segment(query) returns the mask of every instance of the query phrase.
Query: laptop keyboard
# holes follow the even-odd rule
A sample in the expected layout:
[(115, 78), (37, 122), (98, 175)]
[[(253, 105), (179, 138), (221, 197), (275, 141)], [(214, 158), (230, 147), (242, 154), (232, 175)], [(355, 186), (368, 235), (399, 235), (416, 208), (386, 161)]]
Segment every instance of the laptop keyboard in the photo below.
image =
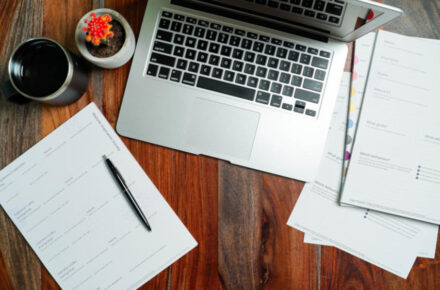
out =
[(271, 9), (277, 9), (283, 12), (291, 13), (297, 15), (301, 15), (306, 17), (315, 19), (319, 21), (324, 22), (335, 25), (339, 25), (342, 17), (345, 6), (345, 2), (340, 0), (272, 0), (244, 0), (248, 2), (253, 2), (257, 4), (266, 6)]
[(152, 50), (147, 67), (146, 74), (153, 77), (221, 93), (238, 98), (287, 111), (291, 111), (311, 117), (316, 117), (325, 83), (327, 72), (331, 58), (331, 53), (325, 50), (271, 37), (267, 35), (252, 32), (189, 16), (163, 11), (160, 17)]

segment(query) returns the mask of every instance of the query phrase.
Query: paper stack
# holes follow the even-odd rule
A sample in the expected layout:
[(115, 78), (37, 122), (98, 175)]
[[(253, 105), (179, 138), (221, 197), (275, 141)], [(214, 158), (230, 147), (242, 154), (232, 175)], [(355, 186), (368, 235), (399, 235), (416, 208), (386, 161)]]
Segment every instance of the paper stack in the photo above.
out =
[[(432, 101), (432, 93), (436, 92), (430, 73), (430, 66), (419, 59), (425, 59), (435, 47), (439, 48), (438, 41), (411, 38), (381, 31), (377, 36), (371, 33), (357, 40), (355, 46), (354, 66), (350, 93), (349, 87), (350, 73), (345, 73), (323, 157), (318, 175), (314, 182), (306, 184), (288, 222), (289, 225), (306, 233), (305, 242), (334, 246), (372, 263), (401, 277), (406, 278), (417, 256), (434, 259), (439, 225), (423, 221), (435, 221), (421, 218), (415, 220), (416, 215), (399, 214), (399, 205), (408, 205), (405, 200), (409, 192), (398, 192), (401, 198), (394, 208), (380, 206), (382, 200), (394, 194), (379, 190), (385, 186), (389, 189), (395, 189), (402, 185), (402, 181), (396, 186), (395, 171), (402, 173), (396, 161), (385, 170), (377, 164), (387, 160), (376, 160), (373, 170), (371, 161), (359, 161), (359, 157), (368, 149), (380, 148), (385, 150), (397, 145), (416, 152), (419, 140), (413, 143), (406, 141), (405, 147), (393, 138), (404, 138), (391, 130), (392, 126), (387, 121), (397, 121), (402, 110), (410, 121), (404, 123), (416, 122), (424, 116), (419, 114), (424, 108), (430, 112), (424, 104)], [(423, 202), (428, 203), (431, 196), (425, 194), (427, 186), (432, 191), (435, 178), (440, 176), (433, 165), (426, 166), (426, 157), (422, 166), (425, 180), (411, 188), (417, 197), (408, 200), (417, 200), (419, 204), (413, 202), (413, 213), (421, 214)], [(426, 90), (426, 95), (414, 92), (409, 96), (405, 95), (407, 83)], [(427, 132), (432, 126), (423, 131), (421, 139), (434, 140), (425, 136), (436, 136), (431, 132)], [(368, 134), (364, 132), (363, 126), (373, 126), (376, 134)], [(419, 181), (416, 177), (421, 176), (421, 170), (406, 173), (414, 175), (411, 181)], [(425, 43), (427, 48), (420, 50), (412, 49), (421, 42)], [(423, 81), (413, 74), (427, 75), (427, 81)], [(376, 201), (375, 207), (370, 207), (372, 198)], [(370, 171), (362, 176), (365, 171), (366, 166)], [(392, 160), (402, 157), (396, 154)], [(415, 68), (415, 73), (410, 73), (411, 68)], [(342, 194), (343, 206), (339, 203)], [(413, 161), (416, 157), (404, 159)], [(353, 158), (349, 157), (353, 148)], [(433, 198), (429, 201), (437, 204)], [(350, 94), (350, 105), (347, 99)], [(419, 58), (414, 64), (414, 58)], [(366, 202), (361, 202), (359, 196)], [(362, 102), (362, 95), (366, 99)], [(417, 86), (413, 83), (419, 81)], [(361, 186), (363, 191), (359, 192)]]

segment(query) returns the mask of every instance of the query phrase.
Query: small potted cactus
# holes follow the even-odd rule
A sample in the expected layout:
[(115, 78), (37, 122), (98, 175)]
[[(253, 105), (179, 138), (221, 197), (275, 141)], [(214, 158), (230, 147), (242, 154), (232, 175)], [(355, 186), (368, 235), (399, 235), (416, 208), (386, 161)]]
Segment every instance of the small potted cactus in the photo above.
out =
[(135, 48), (135, 38), (131, 27), (122, 15), (115, 11), (110, 9), (101, 8), (92, 11), (83, 16), (78, 23), (75, 34), (75, 41), (78, 49), (82, 56), (90, 62), (100, 67), (110, 69), (119, 67), (125, 64), (133, 55)]

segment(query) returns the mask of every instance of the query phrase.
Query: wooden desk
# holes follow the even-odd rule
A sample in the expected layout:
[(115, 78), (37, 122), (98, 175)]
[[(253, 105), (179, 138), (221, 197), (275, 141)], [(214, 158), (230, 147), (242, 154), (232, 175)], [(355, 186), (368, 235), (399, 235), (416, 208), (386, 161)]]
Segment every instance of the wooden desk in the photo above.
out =
[[(124, 142), (199, 243), (199, 246), (145, 285), (142, 289), (261, 289), (329, 289), (342, 288), (365, 289), (429, 289), (440, 288), (440, 246), (435, 260), (418, 259), (408, 279), (404, 280), (361, 260), (334, 248), (303, 244), (303, 234), (287, 226), (286, 222), (304, 183), (236, 166), (212, 158), (196, 156), (124, 138)], [(137, 36), (146, 4), (145, 0), (91, 0), (87, 1), (59, 0), (1, 0), (0, 5), (0, 81), (6, 80), (6, 64), (13, 48), (25, 39), (36, 36), (50, 37), (76, 52), (73, 34), (77, 22), (82, 15), (92, 9), (104, 6), (118, 10), (128, 19)], [(113, 126), (116, 122), (130, 64), (115, 70), (92, 69), (90, 81), (88, 92), (75, 104), (64, 107), (51, 107), (33, 103), (20, 106), (0, 101), (0, 169), (5, 166), (90, 102), (95, 102)], [(0, 211), (0, 289), (57, 289), (57, 285), (1, 208)], [(414, 36), (440, 38), (440, 5), (438, 0), (413, 1), (387, 0), (383, 2), (402, 7), (406, 13), (402, 18), (385, 27), (385, 29)]]

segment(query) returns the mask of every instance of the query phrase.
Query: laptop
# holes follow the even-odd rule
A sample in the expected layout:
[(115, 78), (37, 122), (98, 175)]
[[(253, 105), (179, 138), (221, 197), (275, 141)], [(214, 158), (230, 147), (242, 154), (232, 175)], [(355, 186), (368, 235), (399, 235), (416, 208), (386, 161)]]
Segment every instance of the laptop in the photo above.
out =
[(365, 0), (162, 0), (149, 0), (147, 6), (118, 118), (116, 130), (120, 135), (195, 154), (215, 157), (238, 165), (304, 181), (312, 181), (316, 175), (326, 139), (347, 54), (347, 43), (402, 15), (402, 11), (396, 8)]

